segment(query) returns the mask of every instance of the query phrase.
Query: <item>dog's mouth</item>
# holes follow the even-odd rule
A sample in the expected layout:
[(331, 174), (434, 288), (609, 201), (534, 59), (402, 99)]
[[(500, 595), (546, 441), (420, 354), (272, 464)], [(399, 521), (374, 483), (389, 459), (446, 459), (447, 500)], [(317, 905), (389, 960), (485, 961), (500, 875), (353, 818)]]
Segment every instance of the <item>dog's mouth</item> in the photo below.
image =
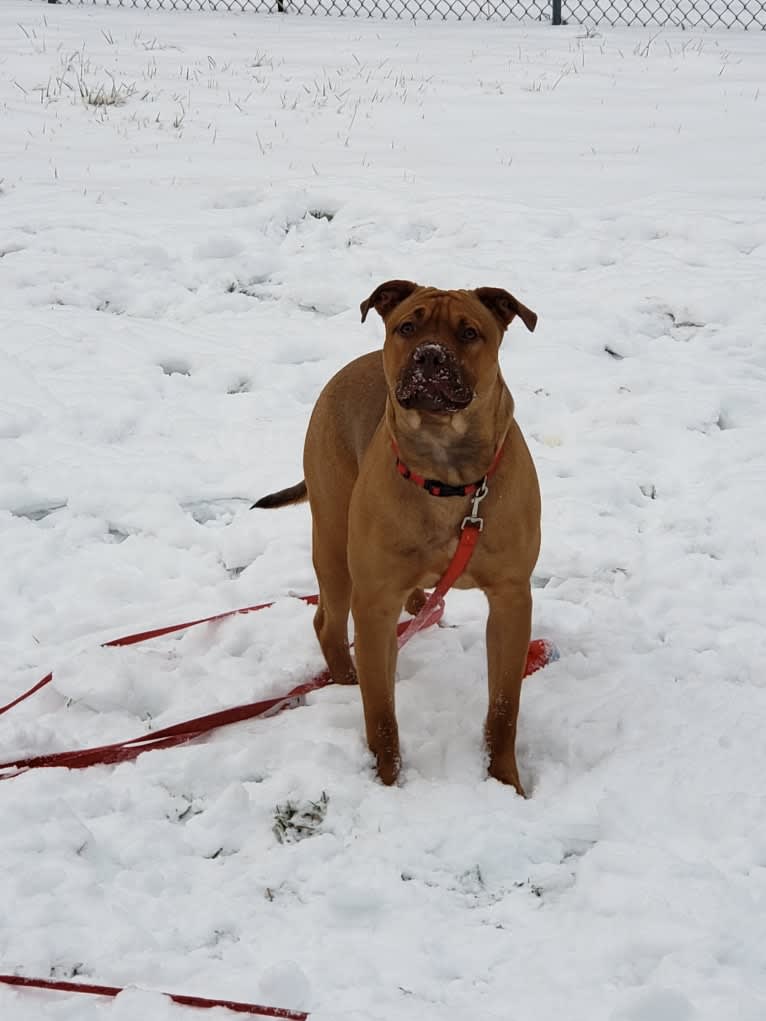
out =
[(472, 399), (472, 394), (465, 394), (461, 392), (453, 392), (438, 386), (425, 386), (414, 389), (398, 386), (396, 393), (397, 400), (402, 407), (409, 410), (415, 410), (439, 414), (451, 414), (464, 409), (469, 405)]
[(395, 389), (395, 397), (402, 408), (438, 414), (452, 414), (466, 408), (474, 398), (473, 390), (463, 380), (456, 359), (450, 354), (439, 364), (422, 365), (413, 357), (408, 363), (400, 376)]

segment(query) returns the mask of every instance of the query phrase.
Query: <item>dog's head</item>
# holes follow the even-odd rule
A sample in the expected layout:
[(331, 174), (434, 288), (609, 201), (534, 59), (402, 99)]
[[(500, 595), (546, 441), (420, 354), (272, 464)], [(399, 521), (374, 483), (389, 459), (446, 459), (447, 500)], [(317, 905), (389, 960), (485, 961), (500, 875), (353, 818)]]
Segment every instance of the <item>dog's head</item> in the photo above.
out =
[(499, 288), (484, 287), (473, 290), (441, 290), (402, 280), (392, 280), (379, 285), (361, 305), (362, 322), (373, 307), (385, 322), (384, 367), (391, 398), (405, 409), (438, 416), (453, 415), (465, 410), (473, 401), (490, 392), (498, 374), (498, 352), (505, 330), (517, 315), (531, 332), (535, 329), (538, 316), (507, 291)]

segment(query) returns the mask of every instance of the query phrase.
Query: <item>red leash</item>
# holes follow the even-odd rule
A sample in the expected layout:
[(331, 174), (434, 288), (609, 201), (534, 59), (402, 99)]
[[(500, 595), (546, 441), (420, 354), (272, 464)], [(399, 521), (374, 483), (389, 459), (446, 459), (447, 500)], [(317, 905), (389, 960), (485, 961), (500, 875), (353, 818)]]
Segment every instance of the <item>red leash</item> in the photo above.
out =
[[(246, 614), (274, 606), (273, 602), (232, 610), (204, 618), (124, 636), (114, 639), (102, 644), (102, 648), (128, 646), (173, 633), (205, 623), (220, 621), (239, 614)], [(30, 697), (43, 687), (52, 681), (53, 675), (51, 671), (27, 691), (0, 708), (0, 716)], [(315, 605), (319, 599), (317, 595), (298, 597), (308, 604)]]
[[(244, 704), (194, 718), (131, 739), (81, 750), (67, 751), (16, 759), (0, 765), (0, 780), (13, 778), (35, 768), (60, 767), (74, 769), (100, 764), (112, 764), (133, 760), (146, 751), (175, 747), (194, 740), (215, 729), (257, 717), (272, 715), (303, 704), (306, 695), (332, 683), (329, 672), (325, 670), (313, 678), (293, 688), (288, 694)], [(418, 614), (413, 619), (398, 626), (398, 646), (403, 647), (414, 634), (439, 622), (444, 613), (444, 596), (464, 570), (471, 558), (484, 523), (478, 515), (478, 507), (488, 492), (485, 478), (473, 497), (472, 513), (463, 519), (458, 547), (446, 571)], [(101, 647), (116, 647), (133, 645), (200, 625), (262, 610), (274, 604), (270, 602), (238, 609), (191, 621), (123, 636), (104, 643)], [(554, 646), (542, 639), (530, 642), (525, 672), (525, 677), (559, 656)], [(50, 672), (26, 692), (0, 708), (0, 716), (50, 683), (54, 674)], [(318, 596), (300, 596), (305, 603), (316, 605)]]
[[(309, 1013), (221, 999), (211, 999), (180, 994), (162, 993), (173, 1001), (183, 1005), (200, 1008), (224, 1007), (231, 1011), (272, 1018), (287, 1019), (291, 1021), (307, 1021)], [(115, 987), (31, 978), (12, 975), (0, 975), (0, 982), (8, 985), (59, 991), (82, 993), (110, 997), (115, 997), (125, 990), (120, 987)]]
[[(99, 764), (112, 764), (133, 760), (146, 751), (174, 747), (188, 742), (218, 728), (257, 717), (275, 715), (283, 710), (301, 705), (306, 695), (332, 683), (329, 672), (325, 670), (313, 678), (297, 686), (286, 694), (233, 707), (191, 719), (127, 740), (80, 750), (60, 752), (22, 758), (0, 764), (0, 771), (14, 770), (0, 776), (0, 780), (13, 778), (31, 769), (51, 767), (82, 768)], [(270, 607), (274, 603), (265, 603), (183, 623), (124, 636), (105, 643), (101, 647), (129, 646), (206, 623), (220, 621), (236, 615), (254, 612)], [(410, 632), (405, 641), (414, 634), (438, 622), (444, 613), (444, 600), (431, 598), (415, 618), (398, 626), (400, 634), (407, 628)], [(53, 676), (51, 671), (26, 692), (0, 709), (0, 716), (51, 682)], [(317, 603), (318, 596), (301, 596), (302, 601), (313, 605)]]

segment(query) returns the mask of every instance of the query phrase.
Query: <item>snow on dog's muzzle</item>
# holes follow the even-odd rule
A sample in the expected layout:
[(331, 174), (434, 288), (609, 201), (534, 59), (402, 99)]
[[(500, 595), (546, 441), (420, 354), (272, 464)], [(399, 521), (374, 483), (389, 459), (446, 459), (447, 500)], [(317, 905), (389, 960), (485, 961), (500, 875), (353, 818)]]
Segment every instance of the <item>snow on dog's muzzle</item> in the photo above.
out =
[(458, 359), (447, 347), (436, 343), (425, 343), (418, 346), (412, 353), (401, 374), (395, 390), (396, 399), (405, 408), (435, 413), (450, 414), (467, 407), (473, 398), (472, 388), (465, 382)]

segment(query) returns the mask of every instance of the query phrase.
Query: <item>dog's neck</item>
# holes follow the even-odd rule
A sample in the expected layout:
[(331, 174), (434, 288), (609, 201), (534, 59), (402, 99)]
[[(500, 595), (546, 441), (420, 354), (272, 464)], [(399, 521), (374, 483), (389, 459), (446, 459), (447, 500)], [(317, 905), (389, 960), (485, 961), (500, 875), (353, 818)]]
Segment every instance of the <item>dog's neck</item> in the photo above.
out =
[(438, 479), (451, 485), (465, 485), (480, 479), (487, 471), (498, 449), (504, 442), (513, 418), (513, 399), (502, 378), (498, 377), (492, 393), (485, 399), (477, 398), (464, 410), (451, 415), (436, 415), (402, 408), (389, 393), (386, 408), (386, 423), (391, 436), (396, 442), (402, 461), (412, 470), (425, 477)]

